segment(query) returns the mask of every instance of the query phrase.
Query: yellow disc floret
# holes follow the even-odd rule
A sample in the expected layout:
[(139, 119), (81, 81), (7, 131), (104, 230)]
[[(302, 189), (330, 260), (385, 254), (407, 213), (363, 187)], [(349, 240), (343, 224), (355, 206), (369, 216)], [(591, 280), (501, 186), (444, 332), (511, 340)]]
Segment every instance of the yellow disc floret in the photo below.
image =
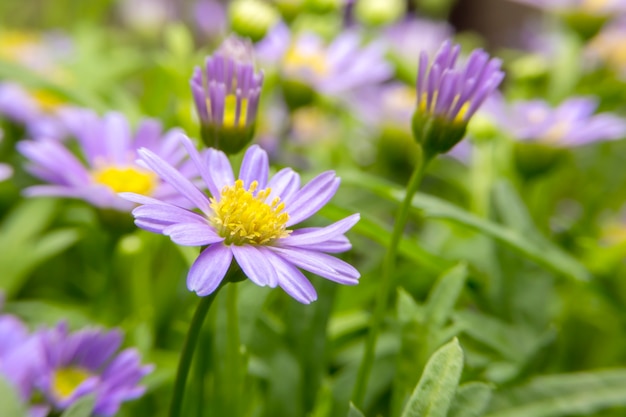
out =
[(88, 371), (78, 367), (69, 366), (71, 367), (61, 368), (55, 371), (52, 378), (52, 384), (51, 386), (53, 394), (58, 398), (63, 399), (70, 397), (79, 385), (92, 376)]
[(233, 186), (226, 186), (222, 189), (219, 199), (211, 198), (211, 208), (215, 214), (209, 219), (216, 229), (219, 235), (225, 238), (225, 243), (237, 245), (251, 244), (262, 245), (267, 244), (279, 238), (287, 237), (291, 231), (287, 230), (285, 225), (289, 218), (288, 214), (284, 212), (285, 204), (281, 202), (279, 197), (275, 197), (268, 205), (266, 201), (271, 193), (271, 188), (266, 188), (255, 193), (259, 182), (253, 181), (247, 190), (242, 180), (237, 180)]
[(131, 192), (146, 195), (150, 195), (156, 187), (157, 181), (155, 174), (141, 169), (137, 167), (127, 166), (107, 166), (92, 173), (93, 180), (97, 183), (107, 186), (116, 193), (123, 192)]

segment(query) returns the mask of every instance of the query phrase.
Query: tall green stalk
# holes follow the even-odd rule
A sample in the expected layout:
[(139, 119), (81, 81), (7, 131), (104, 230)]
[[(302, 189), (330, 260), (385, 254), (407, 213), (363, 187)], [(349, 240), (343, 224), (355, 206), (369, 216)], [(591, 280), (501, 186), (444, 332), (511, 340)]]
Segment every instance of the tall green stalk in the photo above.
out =
[(389, 296), (393, 287), (393, 279), (398, 249), (408, 217), (412, 199), (422, 181), (427, 166), (434, 155), (421, 152), (416, 166), (408, 183), (404, 200), (397, 211), (390, 241), (382, 265), (382, 274), (379, 289), (375, 303), (374, 312), (370, 320), (368, 337), (366, 341), (364, 354), (359, 368), (353, 393), (352, 400), (357, 406), (362, 407), (370, 375), (373, 365), (377, 340), (387, 307)]
[(202, 326), (206, 316), (218, 293), (222, 285), (219, 286), (213, 293), (208, 296), (201, 298), (193, 317), (184, 343), (180, 358), (174, 388), (169, 417), (181, 417), (183, 401), (187, 379), (194, 352)]

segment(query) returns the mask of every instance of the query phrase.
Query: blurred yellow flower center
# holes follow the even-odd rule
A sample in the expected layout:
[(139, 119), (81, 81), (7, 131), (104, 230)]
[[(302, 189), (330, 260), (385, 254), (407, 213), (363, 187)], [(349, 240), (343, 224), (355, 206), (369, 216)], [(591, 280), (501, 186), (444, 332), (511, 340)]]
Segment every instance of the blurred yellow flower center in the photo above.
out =
[[(428, 96), (427, 93), (422, 93), (421, 99), (418, 104), (419, 111), (428, 113), (431, 115), (435, 115), (435, 110), (437, 103), (439, 91), (435, 91), (433, 95), (430, 107), (427, 106), (428, 102), (427, 100)], [(461, 107), (458, 112), (453, 121), (453, 123), (463, 123), (466, 121), (464, 119), (470, 107), (470, 102), (465, 102)], [(456, 106), (460, 97), (458, 94), (447, 108), (452, 108)]]
[(602, 12), (607, 11), (607, 7), (611, 0), (583, 0), (580, 5), (580, 9), (587, 12)]
[(288, 214), (284, 212), (285, 204), (276, 196), (269, 205), (266, 201), (271, 193), (271, 188), (266, 188), (255, 193), (258, 186), (257, 180), (251, 183), (249, 189), (245, 189), (243, 180), (237, 180), (233, 186), (226, 186), (222, 189), (219, 200), (211, 197), (211, 205), (214, 215), (209, 220), (216, 228), (219, 235), (225, 238), (225, 243), (238, 245), (251, 244), (261, 245), (266, 244), (289, 235), (291, 231), (287, 230), (285, 225), (289, 218)]
[(31, 92), (31, 96), (39, 105), (44, 111), (51, 112), (57, 108), (61, 105), (64, 104), (64, 100), (52, 93), (44, 90), (35, 90), (37, 91)]
[(88, 371), (78, 367), (68, 367), (66, 368), (62, 368), (55, 371), (52, 378), (52, 391), (56, 398), (65, 399), (72, 395), (76, 388), (91, 376), (91, 375)]
[(150, 172), (142, 170), (136, 167), (113, 166), (109, 166), (93, 172), (92, 176), (95, 182), (107, 186), (115, 193), (124, 192), (131, 192), (144, 195), (150, 195), (156, 187), (157, 183), (156, 175)]
[(286, 73), (298, 73), (304, 70), (322, 76), (328, 74), (329, 70), (324, 52), (320, 50), (312, 51), (303, 51), (294, 45), (287, 52), (284, 58), (284, 65)]

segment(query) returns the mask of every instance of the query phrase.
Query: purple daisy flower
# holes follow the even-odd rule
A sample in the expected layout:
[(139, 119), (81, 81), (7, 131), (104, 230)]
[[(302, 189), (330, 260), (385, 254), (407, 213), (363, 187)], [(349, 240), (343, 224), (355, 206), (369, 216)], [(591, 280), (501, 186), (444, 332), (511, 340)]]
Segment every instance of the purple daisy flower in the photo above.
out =
[(218, 288), (234, 258), (245, 275), (257, 285), (274, 287), (279, 286), (300, 303), (310, 303), (317, 298), (315, 289), (298, 268), (302, 268), (320, 276), (342, 284), (353, 285), (358, 284), (359, 272), (350, 265), (328, 254), (342, 252), (352, 248), (344, 234), (360, 219), (358, 213), (326, 227), (316, 227), (293, 230), (288, 228), (308, 218), (324, 206), (334, 195), (339, 185), (339, 180), (332, 171), (325, 172), (300, 188), (300, 176), (287, 167), (268, 179), (269, 166), (267, 153), (256, 145), (249, 148), (244, 155), (238, 179), (234, 177), (229, 161), (224, 153), (210, 148), (204, 161), (187, 137), (181, 136), (184, 145), (201, 174), (211, 194), (209, 198), (173, 167), (149, 150), (139, 150), (143, 161), (163, 179), (175, 188), (198, 209), (198, 213), (159, 200), (132, 193), (123, 193), (123, 197), (143, 205), (133, 210), (136, 225), (144, 229), (169, 236), (177, 244), (189, 246), (206, 246), (189, 270), (187, 287), (201, 296), (209, 295)]
[(196, 67), (190, 82), (192, 92), (197, 111), (202, 124), (202, 137), (208, 147), (214, 147), (230, 153), (235, 153), (242, 149), (253, 137), (263, 79), (263, 72), (255, 72), (253, 50), (251, 42), (232, 36), (225, 40), (215, 54), (206, 58), (204, 72), (200, 67)]
[(600, 15), (609, 15), (615, 13), (626, 12), (626, 4), (621, 0), (512, 0), (518, 3), (522, 3), (544, 10), (552, 12), (582, 12), (587, 14)]
[(356, 31), (348, 30), (341, 33), (327, 46), (319, 36), (312, 33), (300, 34), (294, 38), (285, 24), (279, 24), (258, 44), (256, 49), (258, 58), (279, 64), (282, 75), (288, 79), (293, 79), (301, 82), (324, 94), (338, 96), (348, 91), (385, 81), (392, 75), (392, 67), (384, 60), (385, 48), (381, 42), (375, 42), (363, 47), (361, 37)]
[(468, 121), (488, 97), (493, 93), (504, 78), (504, 73), (500, 70), (501, 60), (491, 57), (481, 49), (474, 50), (462, 66), (456, 66), (461, 47), (446, 40), (431, 63), (425, 51), (420, 56), (417, 80), (417, 106), (413, 119), (413, 131), (417, 140), (436, 153), (443, 153), (448, 151), (463, 138)]
[(63, 138), (67, 132), (65, 127), (58, 116), (60, 110), (64, 108), (69, 107), (58, 98), (46, 92), (30, 92), (18, 84), (10, 82), (0, 83), (0, 117), (4, 118), (18, 124), (25, 126), (27, 134), (31, 137), (36, 138), (43, 137), (59, 139)]
[(523, 141), (531, 141), (559, 147), (568, 147), (579, 146), (598, 141), (620, 139), (626, 137), (626, 120), (613, 114), (608, 113), (594, 114), (598, 104), (595, 99), (586, 97), (575, 97), (562, 102), (558, 107), (554, 108), (542, 100), (521, 101), (513, 103), (510, 107), (506, 117), (499, 119), (502, 128), (507, 131), (516, 139)]
[(48, 185), (33, 186), (26, 189), (25, 193), (30, 196), (60, 196), (84, 199), (96, 207), (128, 211), (135, 205), (118, 197), (117, 193), (124, 191), (136, 192), (167, 200), (178, 198), (171, 186), (160, 181), (151, 171), (137, 163), (137, 149), (142, 148), (150, 149), (179, 169), (181, 173), (189, 178), (197, 177), (194, 165), (186, 159), (184, 150), (180, 147), (177, 138), (179, 130), (171, 130), (163, 133), (160, 123), (153, 119), (144, 119), (133, 133), (126, 118), (118, 113), (110, 113), (101, 118), (92, 111), (81, 109), (74, 109), (63, 113), (66, 125), (78, 143), (80, 155), (74, 155), (67, 146), (72, 144), (46, 138), (34, 141), (23, 141), (17, 144), (18, 149), (28, 160), (27, 169), (35, 176), (49, 183)]
[(100, 329), (84, 329), (70, 334), (65, 324), (62, 323), (53, 328), (40, 331), (38, 335), (42, 351), (43, 361), (37, 381), (38, 387), (56, 410), (64, 410), (81, 397), (90, 394), (95, 394), (95, 404), (94, 413), (99, 416), (112, 416), (117, 413), (122, 402), (138, 398), (144, 393), (145, 388), (139, 385), (142, 378), (154, 370), (152, 365), (142, 366), (139, 353), (134, 349), (127, 349), (118, 353), (122, 339), (121, 333), (117, 330), (107, 331)]

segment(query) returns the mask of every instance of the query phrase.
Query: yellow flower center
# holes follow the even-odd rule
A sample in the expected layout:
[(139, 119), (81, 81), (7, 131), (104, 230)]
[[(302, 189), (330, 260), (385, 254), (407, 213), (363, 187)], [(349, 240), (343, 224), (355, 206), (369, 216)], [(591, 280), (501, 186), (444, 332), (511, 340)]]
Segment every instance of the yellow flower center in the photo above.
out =
[(61, 399), (65, 399), (72, 395), (76, 388), (86, 380), (92, 376), (88, 371), (78, 367), (71, 367), (63, 368), (56, 370), (53, 375), (52, 382), (52, 391), (55, 396)]
[[(434, 116), (439, 94), (438, 90), (434, 92), (430, 107), (427, 107), (427, 100), (428, 96), (427, 93), (422, 93), (421, 99), (418, 107), (420, 112), (427, 113)], [(453, 121), (453, 122), (458, 124), (465, 123), (464, 118), (469, 110), (470, 106), (470, 102), (465, 102), (461, 107), (458, 112)], [(449, 106), (450, 109), (456, 106), (461, 96), (457, 94)]]
[(150, 195), (156, 187), (157, 183), (156, 175), (151, 172), (142, 170), (136, 167), (122, 166), (108, 166), (93, 172), (92, 177), (95, 182), (106, 186), (116, 193), (123, 192), (131, 192), (144, 195)]
[(237, 180), (233, 186), (226, 186), (222, 189), (219, 200), (211, 197), (211, 205), (214, 215), (209, 219), (216, 229), (219, 235), (225, 238), (225, 243), (238, 245), (251, 244), (262, 245), (267, 244), (277, 239), (286, 237), (292, 232), (287, 230), (285, 225), (289, 218), (288, 214), (284, 212), (285, 204), (276, 196), (269, 205), (266, 201), (271, 193), (271, 188), (266, 188), (255, 193), (258, 186), (257, 180), (251, 183), (249, 189), (245, 189), (243, 180)]
[(0, 57), (1, 57), (10, 61), (18, 61), (24, 52), (25, 49), (37, 44), (39, 39), (35, 34), (18, 31), (4, 31), (0, 33)]
[(31, 93), (31, 97), (38, 103), (42, 110), (49, 112), (53, 111), (63, 104), (64, 104), (64, 100), (52, 93), (48, 91), (42, 90), (37, 90), (32, 92)]
[(586, 12), (596, 13), (601, 12), (606, 12), (609, 4), (609, 0), (583, 0), (580, 6), (580, 9)]
[[(228, 94), (225, 98), (224, 109), (224, 113), (222, 122), (222, 126), (228, 128), (245, 128), (246, 124), (248, 107), (248, 99), (244, 98), (241, 99), (241, 105), (239, 119), (236, 121), (237, 97), (233, 94)], [(207, 98), (207, 107), (211, 109), (211, 103), (209, 98)]]
[(306, 51), (299, 50), (294, 44), (287, 52), (284, 58), (284, 66), (287, 73), (299, 72), (303, 70), (307, 70), (313, 72), (314, 74), (322, 76), (328, 74), (329, 68), (323, 50), (310, 51)]

